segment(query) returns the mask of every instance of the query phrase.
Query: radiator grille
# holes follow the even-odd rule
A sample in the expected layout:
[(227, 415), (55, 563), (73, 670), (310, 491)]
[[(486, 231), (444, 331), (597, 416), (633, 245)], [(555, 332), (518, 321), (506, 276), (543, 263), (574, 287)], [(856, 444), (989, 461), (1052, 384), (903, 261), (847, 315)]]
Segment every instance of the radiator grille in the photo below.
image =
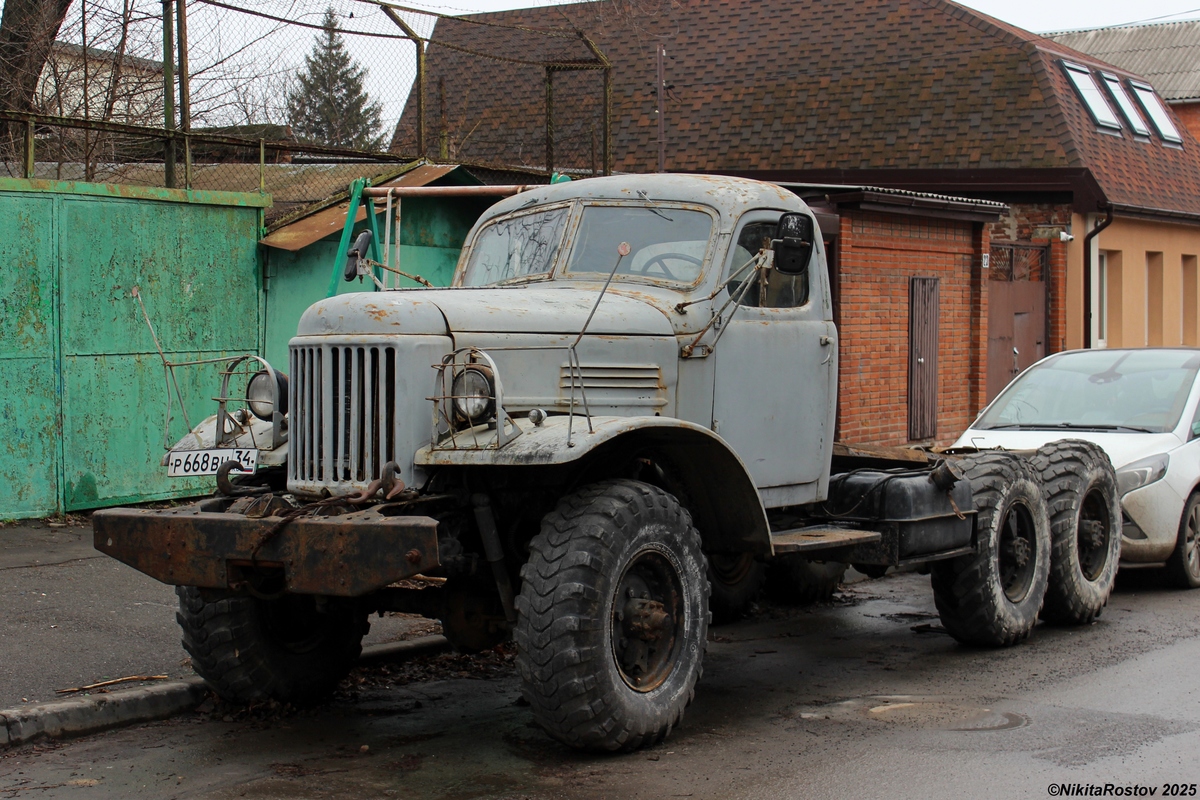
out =
[(369, 482), (379, 476), (383, 464), (395, 459), (396, 353), (394, 348), (369, 345), (351, 346), (324, 345), (292, 347), (290, 352), (291, 370), (291, 433), (289, 459), (290, 480), (328, 484)]

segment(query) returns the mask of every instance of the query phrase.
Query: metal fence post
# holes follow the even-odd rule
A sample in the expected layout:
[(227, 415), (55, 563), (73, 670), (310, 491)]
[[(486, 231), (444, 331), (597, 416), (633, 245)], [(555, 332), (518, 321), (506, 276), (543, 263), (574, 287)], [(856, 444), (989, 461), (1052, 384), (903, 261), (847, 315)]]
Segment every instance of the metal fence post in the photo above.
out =
[(179, 115), (181, 128), (184, 133), (184, 180), (185, 188), (190, 189), (192, 184), (191, 143), (188, 133), (190, 132), (190, 80), (188, 54), (188, 42), (186, 0), (177, 0), (178, 55)]
[(545, 151), (546, 169), (547, 175), (553, 175), (555, 158), (554, 147), (554, 119), (553, 110), (554, 106), (553, 95), (553, 67), (547, 66), (545, 70), (545, 83), (546, 101), (545, 120), (546, 134)]
[(424, 41), (411, 26), (406, 23), (395, 10), (387, 6), (380, 6), (384, 12), (402, 31), (414, 44), (416, 48), (416, 105), (417, 121), (416, 138), (417, 156), (422, 158), (426, 155), (425, 144), (425, 56)]
[(26, 121), (24, 135), (24, 177), (32, 180), (35, 176), (36, 160), (35, 162), (34, 120), (31, 118)]
[(162, 0), (163, 50), (164, 110), (164, 128), (172, 134), (164, 139), (164, 183), (167, 188), (174, 188), (176, 184), (175, 171), (175, 143), (174, 132), (175, 128), (174, 51), (173, 31), (174, 25), (172, 0)]

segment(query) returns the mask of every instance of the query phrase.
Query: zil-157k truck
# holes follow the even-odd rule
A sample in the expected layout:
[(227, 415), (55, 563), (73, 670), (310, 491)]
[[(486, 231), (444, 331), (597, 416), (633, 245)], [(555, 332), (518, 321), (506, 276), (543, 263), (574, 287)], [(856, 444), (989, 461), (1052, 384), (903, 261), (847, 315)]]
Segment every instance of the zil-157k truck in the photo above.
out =
[[(370, 613), (402, 610), (438, 618), (452, 643), (469, 651), (515, 638), (520, 679), (535, 720), (552, 736), (579, 749), (629, 750), (659, 741), (680, 723), (700, 675), (711, 618), (737, 616), (768, 573), (776, 591), (797, 596), (826, 593), (849, 563), (870, 573), (901, 565), (926, 565), (944, 628), (964, 644), (1005, 647), (1026, 638), (1039, 618), (1063, 624), (1090, 622), (1111, 590), (1121, 538), (1113, 469), (1102, 452), (1084, 442), (1058, 442), (1034, 453), (942, 454), (833, 445), (839, 347), (824, 250), (813, 213), (795, 194), (774, 185), (732, 178), (655, 175), (607, 177), (529, 188), (492, 206), (469, 232), (451, 288), (352, 293), (318, 301), (303, 314), (285, 373), (265, 364), (249, 383), (246, 408), (232, 409), (225, 390), (214, 430), (183, 440), (163, 463), (220, 463), (214, 497), (167, 510), (117, 508), (94, 514), (96, 548), (178, 589), (183, 642), (198, 673), (225, 699), (304, 702), (328, 693), (355, 663)], [(362, 240), (349, 253), (347, 279), (364, 274)], [(248, 465), (278, 464), (241, 478)]]

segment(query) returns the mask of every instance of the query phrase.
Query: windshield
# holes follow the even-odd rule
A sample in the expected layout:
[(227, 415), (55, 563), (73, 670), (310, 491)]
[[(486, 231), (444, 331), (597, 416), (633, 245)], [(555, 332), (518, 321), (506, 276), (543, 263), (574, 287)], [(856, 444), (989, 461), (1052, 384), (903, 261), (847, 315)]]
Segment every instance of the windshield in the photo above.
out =
[(666, 281), (690, 285), (695, 283), (701, 275), (712, 226), (712, 217), (704, 212), (665, 206), (589, 206), (584, 209), (577, 237), (567, 269), (568, 273), (599, 273), (607, 276), (618, 262), (617, 245), (627, 241), (631, 247), (630, 255), (623, 259), (615, 276)]
[(1161, 432), (1173, 430), (1178, 423), (1200, 364), (1200, 353), (1184, 350), (1150, 350), (1120, 351), (1096, 350), (1063, 355), (1031, 368), (1012, 383), (972, 427), (979, 429), (1028, 428), (1075, 428)]
[(463, 286), (483, 286), (544, 275), (550, 272), (554, 264), (569, 213), (568, 206), (519, 215), (500, 218), (483, 229), (475, 240), (462, 282)]

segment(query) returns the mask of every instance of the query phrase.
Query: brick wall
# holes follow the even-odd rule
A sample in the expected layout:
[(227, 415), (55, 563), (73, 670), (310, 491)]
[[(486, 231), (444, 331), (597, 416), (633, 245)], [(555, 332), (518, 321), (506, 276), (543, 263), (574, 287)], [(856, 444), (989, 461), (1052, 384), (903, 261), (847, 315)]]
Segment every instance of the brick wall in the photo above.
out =
[(842, 210), (840, 232), (840, 316), (839, 439), (850, 443), (907, 444), (909, 277), (918, 276), (939, 277), (939, 308), (938, 423), (937, 443), (949, 443), (967, 426), (978, 410), (986, 383), (986, 282), (980, 280), (981, 255), (988, 247), (990, 232), (982, 225), (970, 222), (870, 212)]
[(1200, 139), (1200, 103), (1194, 102), (1176, 103), (1171, 104), (1171, 109), (1182, 123), (1195, 138)]

